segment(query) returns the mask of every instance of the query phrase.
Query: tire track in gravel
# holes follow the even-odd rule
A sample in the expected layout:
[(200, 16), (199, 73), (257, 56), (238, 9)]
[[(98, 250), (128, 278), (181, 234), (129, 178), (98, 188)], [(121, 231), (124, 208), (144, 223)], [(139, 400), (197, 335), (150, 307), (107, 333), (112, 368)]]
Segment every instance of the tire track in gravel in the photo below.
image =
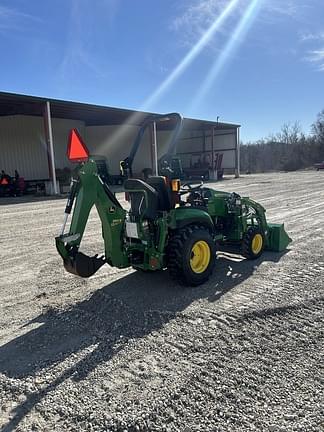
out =
[[(303, 343), (309, 349), (310, 340), (314, 332), (303, 331), (304, 338), (300, 337), (299, 329), (303, 329), (310, 319), (310, 315), (313, 311), (315, 301), (309, 303), (311, 307), (303, 305), (292, 305), (287, 308), (261, 311), (244, 316), (235, 322), (231, 319), (231, 325), (227, 328), (228, 334), (225, 338), (225, 350), (222, 346), (223, 338), (218, 340), (218, 349), (223, 352), (223, 356), (217, 356), (217, 364), (208, 364), (188, 380), (185, 387), (181, 388), (181, 395), (176, 398), (171, 398), (170, 408), (175, 411), (174, 401), (178, 405), (187, 400), (187, 404), (192, 399), (191, 395), (195, 394), (196, 399), (204, 400), (214, 398), (218, 409), (203, 409), (204, 416), (200, 419), (202, 423), (206, 422), (205, 412), (212, 412), (213, 425), (218, 416), (221, 420), (228, 407), (220, 405), (224, 396), (224, 391), (220, 395), (215, 394), (215, 385), (211, 387), (212, 383), (223, 384), (222, 390), (225, 386), (227, 392), (233, 390), (226, 395), (226, 400), (234, 399), (232, 406), (242, 402), (245, 398), (248, 403), (252, 393), (260, 394), (260, 386), (266, 388), (266, 383), (278, 360), (283, 361), (282, 352), (273, 349), (276, 344), (280, 345), (280, 339), (292, 344)], [(238, 338), (241, 353), (252, 350), (256, 345), (260, 345), (262, 355), (258, 364), (254, 365), (249, 363), (242, 365), (239, 371), (236, 362), (240, 363), (240, 352), (235, 345), (233, 338), (230, 350), (226, 343), (232, 334), (232, 329), (234, 325), (244, 326), (243, 331)], [(227, 413), (226, 417), (229, 421), (231, 430), (242, 430), (242, 418), (237, 419), (232, 413)], [(169, 419), (165, 417), (165, 407), (163, 411), (159, 412), (159, 419), (163, 425)], [(241, 373), (248, 385), (241, 388), (240, 376), (237, 372)], [(323, 305), (323, 299), (321, 306), (316, 307), (319, 320)], [(250, 420), (245, 424), (246, 430), (251, 430)], [(252, 331), (245, 328), (247, 324), (250, 328), (251, 323), (255, 327)], [(300, 309), (300, 314), (291, 313), (295, 308)], [(287, 353), (287, 365), (291, 360), (291, 354)], [(285, 315), (286, 321), (284, 327), (281, 314)], [(235, 391), (235, 381), (240, 387), (239, 391)], [(261, 334), (262, 341), (256, 342), (256, 338)], [(222, 370), (227, 371), (227, 376), (223, 375)], [(195, 418), (200, 413), (194, 412)], [(230, 381), (230, 385), (226, 385), (226, 381)], [(240, 393), (240, 399), (236, 395)], [(253, 361), (254, 354), (250, 360)], [(253, 416), (251, 420), (256, 420)], [(238, 424), (234, 421), (239, 420)], [(278, 342), (278, 333), (280, 336)], [(295, 331), (291, 331), (292, 327)]]

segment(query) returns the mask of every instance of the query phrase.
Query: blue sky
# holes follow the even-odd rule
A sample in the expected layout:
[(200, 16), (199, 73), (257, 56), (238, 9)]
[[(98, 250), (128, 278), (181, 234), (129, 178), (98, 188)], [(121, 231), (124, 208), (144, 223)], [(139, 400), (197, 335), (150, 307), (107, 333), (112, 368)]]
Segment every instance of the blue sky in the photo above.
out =
[(243, 141), (258, 139), (278, 131), (283, 123), (298, 120), (307, 134), (318, 112), (324, 108), (324, 0), (45, 0), (0, 0), (0, 45), (2, 56), (0, 72), (1, 90), (129, 108), (161, 112), (177, 111), (187, 116), (225, 121), (241, 123)]

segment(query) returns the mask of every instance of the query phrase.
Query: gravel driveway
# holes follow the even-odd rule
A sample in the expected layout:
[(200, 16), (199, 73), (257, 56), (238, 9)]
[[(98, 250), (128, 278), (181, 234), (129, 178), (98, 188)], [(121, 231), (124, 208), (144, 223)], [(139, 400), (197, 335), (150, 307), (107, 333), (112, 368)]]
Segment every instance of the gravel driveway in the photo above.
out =
[[(266, 253), (257, 261), (248, 261), (236, 255), (219, 253), (213, 277), (203, 287), (184, 289), (170, 280), (167, 273), (145, 274), (131, 270), (120, 270), (105, 266), (92, 278), (83, 280), (65, 272), (54, 246), (54, 236), (58, 233), (63, 216), (65, 199), (38, 200), (16, 199), (0, 200), (1, 223), (0, 237), (0, 426), (2, 431), (246, 431), (323, 431), (323, 374), (320, 367), (323, 350), (324, 228), (324, 172), (307, 172), (255, 175), (215, 183), (213, 187), (250, 196), (266, 206), (268, 221), (283, 222), (293, 242), (285, 254)], [(82, 248), (87, 252), (101, 252), (103, 247), (99, 220), (92, 212)]]

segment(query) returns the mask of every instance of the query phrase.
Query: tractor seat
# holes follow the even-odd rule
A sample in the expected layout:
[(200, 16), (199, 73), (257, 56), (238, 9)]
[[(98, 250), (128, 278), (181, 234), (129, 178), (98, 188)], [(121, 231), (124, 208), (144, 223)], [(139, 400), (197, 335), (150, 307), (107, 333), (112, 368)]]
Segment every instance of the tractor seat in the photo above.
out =
[(162, 176), (152, 176), (147, 179), (147, 184), (154, 188), (156, 191), (158, 195), (158, 210), (161, 211), (168, 211), (172, 208), (170, 187), (169, 189), (168, 185), (165, 182), (165, 178)]
[(125, 181), (124, 186), (125, 190), (129, 193), (131, 204), (131, 214), (135, 217), (141, 217), (149, 219), (155, 219), (158, 205), (158, 194), (156, 190), (151, 186), (145, 182), (139, 179), (129, 179)]

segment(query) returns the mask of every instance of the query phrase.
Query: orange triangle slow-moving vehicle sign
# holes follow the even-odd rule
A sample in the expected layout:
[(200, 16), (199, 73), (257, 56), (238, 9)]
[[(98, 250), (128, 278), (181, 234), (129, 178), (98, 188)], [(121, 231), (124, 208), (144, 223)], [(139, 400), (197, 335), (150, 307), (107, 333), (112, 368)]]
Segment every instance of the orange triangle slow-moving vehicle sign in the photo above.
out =
[(69, 138), (67, 152), (67, 156), (71, 163), (72, 162), (80, 162), (88, 160), (89, 154), (89, 152), (79, 133), (76, 129), (72, 129), (70, 133)]

